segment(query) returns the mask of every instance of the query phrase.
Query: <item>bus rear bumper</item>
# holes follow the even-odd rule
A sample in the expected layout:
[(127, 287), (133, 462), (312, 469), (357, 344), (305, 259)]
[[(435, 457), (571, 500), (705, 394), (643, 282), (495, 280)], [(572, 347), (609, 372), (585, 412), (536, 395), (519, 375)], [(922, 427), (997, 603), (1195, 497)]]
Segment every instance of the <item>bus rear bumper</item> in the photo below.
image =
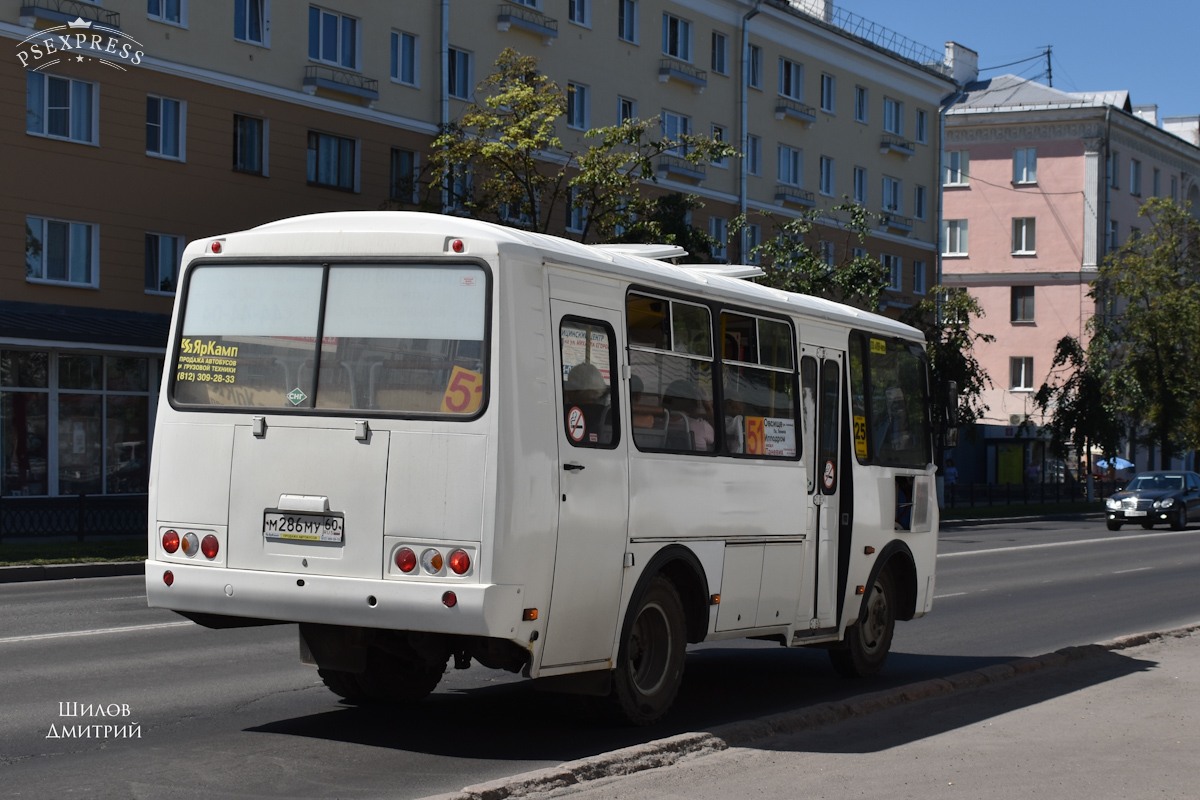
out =
[[(304, 622), (509, 639), (517, 637), (522, 615), (520, 586), (442, 582), (411, 582), (241, 570), (146, 560), (146, 586), (148, 605), (176, 611), (285, 622)], [(451, 606), (446, 603), (446, 592), (453, 592), (455, 603)], [(173, 579), (169, 587), (163, 575), (170, 570)]]

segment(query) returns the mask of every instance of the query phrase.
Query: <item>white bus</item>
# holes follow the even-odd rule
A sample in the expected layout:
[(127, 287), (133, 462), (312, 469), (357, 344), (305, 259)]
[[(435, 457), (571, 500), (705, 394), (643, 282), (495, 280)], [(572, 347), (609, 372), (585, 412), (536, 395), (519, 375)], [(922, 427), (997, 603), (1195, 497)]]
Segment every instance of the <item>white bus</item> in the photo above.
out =
[(749, 282), (753, 268), (667, 264), (677, 247), (588, 245), (461, 218), (405, 212), (349, 212), (306, 216), (190, 243), (184, 254), (152, 450), (147, 577), (148, 601), (211, 627), (298, 622), (302, 654), (333, 692), (353, 702), (412, 701), (433, 691), (451, 660), (524, 673), (543, 689), (608, 696), (624, 718), (644, 725), (664, 715), (680, 687), (687, 643), (747, 637), (826, 647), (840, 673), (865, 676), (882, 668), (897, 621), (921, 617), (931, 609), (938, 525), (926, 357), (920, 332), (888, 318)]

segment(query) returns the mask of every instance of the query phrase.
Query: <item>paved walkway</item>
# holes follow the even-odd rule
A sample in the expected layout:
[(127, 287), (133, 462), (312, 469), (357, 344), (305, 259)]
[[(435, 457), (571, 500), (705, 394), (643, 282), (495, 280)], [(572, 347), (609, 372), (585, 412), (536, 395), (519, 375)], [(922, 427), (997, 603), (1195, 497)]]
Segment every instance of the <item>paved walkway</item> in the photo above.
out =
[(439, 800), (501, 800), (512, 797), (563, 797), (575, 800), (728, 800), (732, 798), (846, 798), (1010, 800), (1015, 797), (1072, 800), (1120, 798), (1194, 798), (1200, 796), (1196, 759), (1200, 749), (1200, 626), (1142, 635), (1028, 659), (701, 733), (687, 734), (440, 796)]

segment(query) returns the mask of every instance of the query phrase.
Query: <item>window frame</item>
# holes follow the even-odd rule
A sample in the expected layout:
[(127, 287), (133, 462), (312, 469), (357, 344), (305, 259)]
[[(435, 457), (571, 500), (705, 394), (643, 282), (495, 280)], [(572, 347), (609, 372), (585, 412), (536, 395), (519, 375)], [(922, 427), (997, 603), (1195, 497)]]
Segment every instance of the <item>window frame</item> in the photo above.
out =
[(778, 62), (778, 95), (787, 99), (802, 103), (804, 99), (804, 64), (780, 55)]
[[(235, 112), (233, 116), (233, 164), (232, 169), (236, 172), (249, 175), (269, 176), (268, 158), (269, 154), (269, 120), (251, 115), (241, 114)], [(243, 153), (253, 146), (253, 142), (247, 142), (243, 132), (242, 122), (257, 123), (256, 127), (258, 134), (257, 151), (258, 169), (250, 168), (243, 165), (247, 162), (243, 157)]]
[(633, 44), (639, 44), (639, 0), (618, 0), (617, 12), (618, 24), (618, 39)]
[(830, 114), (836, 113), (836, 76), (826, 72), (822, 72), (820, 78), (820, 107), (821, 111)]
[(473, 70), (473, 52), (449, 45), (447, 58), (448, 64), (448, 93), (451, 98), (468, 101), (472, 100), (473, 90), (472, 74)]
[(1015, 285), (1010, 288), (1010, 322), (1014, 324), (1029, 324), (1036, 322), (1036, 291), (1034, 285)]
[[(26, 134), (62, 141), (99, 146), (99, 84), (93, 81), (87, 81), (54, 74), (31, 70), (26, 72)], [(67, 106), (51, 106), (51, 81), (66, 83)], [(50, 132), (51, 112), (66, 108), (66, 134)], [(87, 109), (78, 109), (77, 105), (81, 100), (81, 96), (86, 96)], [(35, 111), (32, 107), (35, 92), (40, 102), (40, 107)], [(77, 123), (76, 114), (86, 114), (86, 119)], [(39, 87), (33, 90), (35, 82)]]
[[(177, 235), (147, 231), (145, 235), (145, 282), (144, 289), (146, 294), (173, 296), (177, 293), (181, 258), (187, 241), (185, 237)], [(169, 253), (171, 266), (171, 288), (162, 288), (164, 243), (173, 244), (173, 253)], [(151, 282), (152, 270), (154, 282)]]
[(1009, 391), (1014, 392), (1027, 393), (1035, 391), (1033, 374), (1034, 364), (1034, 356), (1009, 356), (1010, 370)]
[[(240, 42), (263, 47), (269, 47), (270, 17), (270, 0), (234, 0), (234, 40)], [(251, 37), (250, 31), (254, 27), (251, 23), (254, 19), (254, 10), (258, 10), (257, 21), (261, 36), (256, 39)], [(239, 27), (244, 30), (244, 35), (238, 36)]]
[(970, 158), (968, 150), (950, 150), (945, 152), (945, 156), (942, 179), (944, 187), (960, 187), (969, 185), (969, 166)]
[[(152, 21), (183, 28), (188, 28), (188, 0), (147, 0), (147, 18)], [(175, 13), (172, 17), (168, 12), (168, 7), (173, 1), (175, 5)], [(153, 9), (157, 6), (158, 10)]]
[(574, 81), (568, 81), (566, 87), (566, 97), (567, 103), (565, 121), (568, 128), (581, 131), (587, 130), (590, 126), (590, 90), (588, 86)]
[(693, 25), (691, 21), (671, 13), (663, 11), (662, 16), (662, 51), (665, 55), (687, 63), (692, 63), (693, 48), (692, 35)]
[[(361, 73), (363, 41), (361, 18), (347, 14), (316, 4), (309, 4), (308, 60), (353, 72)], [(332, 58), (326, 56), (330, 46), (325, 37), (330, 33), (327, 20), (332, 20), (336, 26), (335, 40), (333, 44), (334, 54)], [(349, 33), (352, 40), (347, 48), (347, 24), (353, 24)], [(316, 16), (316, 28), (314, 32), (314, 12)]]
[(942, 224), (942, 256), (964, 257), (969, 255), (969, 219), (943, 219)]
[(883, 99), (883, 131), (899, 136), (904, 136), (904, 102), (885, 95)]
[[(100, 279), (99, 224), (31, 214), (26, 216), (25, 226), (39, 246), (38, 274), (32, 274), (28, 249), (26, 253), (26, 271), (25, 278), (28, 283), (98, 289)], [(65, 238), (62, 244), (64, 251), (64, 266), (67, 278), (48, 278), (47, 247), (51, 224), (65, 227)], [(83, 268), (86, 272), (86, 280), (75, 280), (70, 277), (76, 266), (72, 257), (72, 248), (81, 243), (86, 243)], [(75, 231), (81, 230), (85, 236), (79, 240)]]
[(1013, 155), (1013, 172), (1012, 181), (1014, 185), (1035, 185), (1037, 181), (1037, 152), (1036, 147), (1014, 148)]
[(713, 73), (729, 76), (728, 41), (728, 36), (721, 31), (713, 30), (711, 34), (711, 49), (710, 68)]
[(420, 37), (416, 34), (394, 28), (390, 33), (389, 42), (389, 72), (391, 81), (406, 86), (420, 88), (420, 62), (419, 41)]
[[(182, 162), (186, 161), (186, 118), (187, 104), (185, 100), (149, 93), (146, 97), (146, 136), (147, 142), (146, 155), (151, 157)], [(175, 109), (172, 115), (176, 133), (174, 152), (169, 152), (164, 143), (167, 136), (168, 127), (164, 121), (168, 116), (168, 107)], [(151, 104), (157, 105), (157, 120), (151, 120)], [(154, 145), (159, 149), (153, 149), (151, 141), (152, 130), (158, 130), (154, 137)]]
[(780, 142), (777, 146), (777, 182), (792, 187), (802, 188), (804, 184), (804, 173), (803, 150)]
[[(361, 148), (359, 139), (328, 132), (309, 129), (307, 133), (308, 137), (306, 175), (307, 182), (309, 186), (353, 192), (359, 191), (359, 183)], [(338, 149), (337, 164), (338, 179), (332, 182), (322, 179), (321, 144), (323, 139), (328, 140), (330, 144), (336, 144)], [(350, 155), (350, 174), (348, 182), (341, 179), (342, 161), (341, 147), (348, 143), (352, 148)], [(313, 148), (314, 136), (318, 146), (315, 152)]]
[(1012, 255), (1026, 256), (1036, 254), (1036, 217), (1013, 217), (1012, 222)]

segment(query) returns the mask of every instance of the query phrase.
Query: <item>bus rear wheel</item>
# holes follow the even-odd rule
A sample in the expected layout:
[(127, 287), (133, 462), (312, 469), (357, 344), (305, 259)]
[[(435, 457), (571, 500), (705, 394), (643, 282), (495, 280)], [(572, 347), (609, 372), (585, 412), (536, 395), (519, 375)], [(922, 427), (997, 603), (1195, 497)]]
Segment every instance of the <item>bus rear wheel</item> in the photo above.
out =
[(660, 719), (667, 711), (677, 695), (682, 679), (686, 645), (686, 631), (683, 607), (678, 592), (669, 580), (658, 575), (648, 584), (625, 626), (613, 678), (612, 700), (619, 714), (627, 721), (636, 725), (648, 725)]
[(319, 674), (327, 688), (348, 702), (357, 704), (376, 703), (405, 703), (420, 700), (427, 696), (436, 688), (445, 671), (445, 658), (439, 663), (427, 662), (415, 657), (406, 657), (374, 647), (368, 653), (364, 672), (359, 673), (339, 670), (318, 669)]
[(864, 603), (864, 610), (858, 623), (847, 630), (845, 639), (841, 645), (829, 651), (834, 670), (844, 677), (854, 678), (875, 675), (882, 669), (888, 655), (893, 636), (896, 617), (895, 601), (891, 575), (885, 568), (878, 576), (870, 588)]

